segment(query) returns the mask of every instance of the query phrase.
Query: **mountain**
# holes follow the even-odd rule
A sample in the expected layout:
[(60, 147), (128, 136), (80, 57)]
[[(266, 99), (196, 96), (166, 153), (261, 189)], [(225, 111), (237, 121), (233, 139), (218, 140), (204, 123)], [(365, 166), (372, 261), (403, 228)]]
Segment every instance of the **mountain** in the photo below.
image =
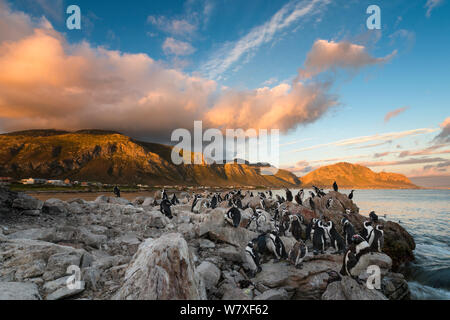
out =
[(56, 130), (29, 130), (0, 135), (0, 176), (8, 176), (16, 178), (39, 178), (64, 179), (68, 178), (73, 181), (97, 181), (105, 183), (163, 185), (220, 186), (264, 186), (269, 187), (299, 186), (300, 180), (293, 174), (284, 170), (279, 170), (277, 174), (272, 176), (261, 174), (261, 165), (229, 163), (225, 164), (199, 165), (174, 165), (171, 160), (172, 147), (159, 144), (138, 141), (114, 131), (86, 130), (71, 132)]
[(420, 188), (415, 185), (405, 176), (400, 174), (383, 172), (376, 173), (364, 166), (344, 162), (328, 166), (325, 166), (311, 172), (301, 178), (302, 184), (305, 188), (314, 185), (318, 187), (331, 189), (335, 180), (337, 182), (340, 188), (358, 188), (363, 189), (367, 188), (380, 189), (413, 189)]

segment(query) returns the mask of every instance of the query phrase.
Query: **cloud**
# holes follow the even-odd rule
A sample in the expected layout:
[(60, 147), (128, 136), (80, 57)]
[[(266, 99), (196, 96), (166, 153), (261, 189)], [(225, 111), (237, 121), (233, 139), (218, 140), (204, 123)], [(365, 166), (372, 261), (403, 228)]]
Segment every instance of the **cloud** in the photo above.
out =
[(387, 113), (384, 119), (385, 124), (386, 123), (390, 121), (393, 118), (404, 112), (410, 108), (408, 107), (403, 107), (398, 109), (397, 109)]
[(427, 0), (426, 5), (425, 3), (425, 8), (427, 9), (426, 13), (426, 17), (428, 18), (431, 17), (431, 13), (433, 9), (441, 5), (444, 1), (442, 0)]
[[(381, 134), (377, 134), (368, 136), (364, 136), (341, 140), (324, 144), (317, 145), (303, 148), (291, 151), (292, 152), (299, 152), (312, 150), (320, 148), (333, 146), (340, 147), (351, 146), (370, 142), (375, 141), (382, 141), (379, 143), (368, 145), (371, 147), (381, 145), (386, 143), (390, 143), (395, 140), (409, 136), (413, 136), (418, 135), (431, 133), (437, 131), (438, 129), (423, 128), (419, 129), (416, 129), (398, 132), (394, 132)], [(368, 147), (366, 145), (362, 147)], [(362, 148), (360, 147), (354, 147), (357, 148)]]
[(285, 30), (302, 18), (305, 18), (319, 14), (323, 11), (324, 6), (331, 2), (327, 0), (297, 1), (295, 0), (288, 3), (272, 16), (270, 20), (259, 26), (255, 27), (248, 33), (240, 39), (235, 42), (227, 44), (216, 52), (211, 59), (204, 64), (202, 68), (203, 72), (210, 78), (215, 79), (244, 57), (248, 60), (248, 55), (252, 55), (261, 45), (268, 43), (275, 39), (278, 33)]
[(444, 122), (439, 126), (443, 129), (442, 130), (439, 135), (435, 137), (434, 141), (442, 143), (450, 143), (450, 117), (449, 117), (444, 120)]
[(147, 17), (147, 22), (153, 25), (162, 31), (166, 33), (180, 36), (187, 35), (191, 35), (197, 30), (197, 26), (185, 19), (170, 19), (164, 16), (151, 16), (153, 15)]
[(185, 42), (169, 37), (164, 42), (162, 47), (165, 53), (168, 54), (173, 54), (178, 56), (183, 55), (189, 55), (195, 52), (195, 48), (194, 48), (187, 42)]
[(447, 159), (441, 158), (428, 158), (422, 157), (424, 158), (413, 158), (405, 160), (395, 161), (379, 161), (365, 162), (357, 163), (360, 165), (369, 167), (390, 166), (407, 165), (416, 164), (420, 164), (433, 163), (447, 161)]
[(300, 161), (295, 164), (296, 165), (286, 166), (282, 166), (282, 169), (286, 170), (297, 175), (301, 176), (314, 170), (319, 167), (314, 167), (309, 164), (308, 162), (304, 161)]
[(323, 40), (317, 40), (314, 44), (312, 49), (307, 56), (304, 68), (299, 70), (300, 77), (309, 78), (325, 71), (330, 70), (334, 71), (338, 68), (356, 70), (365, 66), (388, 62), (392, 57), (396, 55), (396, 51), (383, 58), (374, 58), (368, 54), (365, 47), (361, 45), (351, 43), (346, 41), (338, 42)]

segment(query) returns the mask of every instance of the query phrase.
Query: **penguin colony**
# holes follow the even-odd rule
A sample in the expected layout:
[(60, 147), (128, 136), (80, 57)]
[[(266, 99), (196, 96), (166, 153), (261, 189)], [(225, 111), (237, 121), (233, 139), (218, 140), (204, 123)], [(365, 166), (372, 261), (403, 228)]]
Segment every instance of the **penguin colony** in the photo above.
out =
[[(286, 260), (297, 268), (302, 268), (305, 258), (310, 254), (315, 255), (324, 254), (328, 247), (334, 250), (333, 254), (343, 254), (343, 264), (340, 274), (354, 277), (357, 281), (359, 275), (364, 272), (367, 265), (368, 256), (374, 252), (382, 252), (384, 241), (383, 225), (378, 223), (379, 219), (375, 212), (371, 212), (368, 220), (363, 223), (360, 234), (357, 233), (355, 227), (348, 218), (351, 214), (350, 210), (346, 208), (345, 217), (340, 222), (341, 235), (332, 221), (326, 221), (321, 214), (321, 219), (314, 218), (307, 222), (301, 214), (294, 214), (280, 207), (284, 203), (294, 202), (302, 206), (308, 205), (312, 211), (316, 212), (315, 197), (321, 198), (327, 194), (323, 189), (313, 186), (314, 192), (310, 191), (309, 199), (304, 200), (305, 194), (303, 188), (294, 196), (289, 189), (285, 190), (286, 196), (273, 195), (272, 191), (262, 192), (255, 192), (236, 190), (225, 193), (191, 194), (187, 200), (192, 201), (191, 212), (198, 213), (204, 208), (229, 207), (224, 216), (225, 223), (234, 228), (251, 228), (260, 234), (243, 248), (245, 257), (244, 266), (250, 278), (262, 271), (261, 265), (263, 260), (273, 258), (275, 262)], [(165, 190), (161, 190), (161, 202), (154, 201), (160, 205), (160, 211), (172, 220), (171, 206), (181, 203), (174, 193), (170, 201)], [(295, 243), (290, 251), (286, 252), (285, 246), (281, 238), (285, 236), (295, 238)], [(252, 208), (253, 214), (245, 225), (241, 225), (242, 211)], [(271, 230), (262, 232), (259, 231), (261, 224), (271, 225)], [(334, 200), (330, 197), (325, 205), (327, 209), (333, 208)], [(241, 201), (246, 197), (251, 199), (244, 208)], [(339, 192), (339, 187), (335, 181), (332, 186), (334, 192)], [(353, 199), (355, 189), (347, 197)]]

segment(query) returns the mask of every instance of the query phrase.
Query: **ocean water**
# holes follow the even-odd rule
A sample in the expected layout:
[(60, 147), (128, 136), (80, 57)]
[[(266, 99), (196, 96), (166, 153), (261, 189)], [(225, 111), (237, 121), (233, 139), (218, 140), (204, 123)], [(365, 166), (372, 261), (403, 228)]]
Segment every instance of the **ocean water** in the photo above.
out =
[[(375, 211), (380, 216), (386, 215), (387, 220), (400, 223), (415, 239), (416, 245), (415, 255), (416, 261), (408, 265), (404, 270), (410, 287), (413, 299), (443, 299), (450, 300), (450, 190), (357, 190), (354, 194), (354, 201), (360, 209), (360, 214), (368, 216), (371, 211)], [(277, 194), (284, 195), (284, 191), (277, 191)], [(299, 190), (291, 190), (295, 196)], [(351, 190), (339, 190), (348, 194)], [(309, 194), (305, 189), (305, 194)]]

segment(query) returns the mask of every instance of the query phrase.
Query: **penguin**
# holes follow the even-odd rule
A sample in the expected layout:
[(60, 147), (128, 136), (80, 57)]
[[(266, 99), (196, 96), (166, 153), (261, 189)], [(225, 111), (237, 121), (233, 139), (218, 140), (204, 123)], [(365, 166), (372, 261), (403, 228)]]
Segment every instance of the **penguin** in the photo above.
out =
[(301, 205), (303, 204), (302, 199), (301, 192), (299, 191), (295, 197), (295, 202), (296, 200), (297, 204)]
[(313, 227), (314, 232), (312, 236), (313, 247), (313, 251), (314, 255), (318, 255), (319, 251), (322, 255), (324, 253), (325, 249), (326, 240), (325, 235), (324, 227), (321, 221), (319, 221), (321, 220), (317, 221)]
[(191, 208), (191, 212), (193, 212), (194, 208), (196, 205), (199, 199), (201, 198), (200, 195), (195, 195), (194, 198)]
[(373, 210), (369, 215), (370, 219), (372, 222), (377, 223), (378, 221), (378, 217)]
[(217, 197), (215, 194), (212, 198), (210, 205), (211, 208), (214, 209), (217, 207), (218, 201)]
[(292, 202), (293, 201), (293, 197), (292, 192), (288, 189), (286, 189), (286, 199), (288, 202)]
[(351, 190), (351, 192), (348, 197), (349, 200), (352, 200), (354, 196), (354, 191), (356, 190)]
[(261, 222), (262, 224), (262, 221), (266, 222), (267, 221), (265, 215), (263, 214), (261, 209), (256, 209), (253, 214), (248, 223), (246, 227), (246, 229), (248, 229), (253, 221), (257, 222), (256, 223), (256, 230), (258, 230), (260, 225)]
[(327, 209), (331, 208), (331, 205), (332, 207), (334, 201), (333, 198), (329, 198), (327, 201), (326, 206)]
[(160, 205), (160, 209), (161, 213), (162, 213), (170, 219), (172, 219), (173, 218), (171, 210), (171, 203), (168, 199), (164, 199), (161, 203)]
[(370, 221), (366, 221), (363, 223), (363, 227), (364, 227), (361, 233), (361, 235), (367, 242), (372, 237), (373, 231), (372, 222)]
[(282, 198), (278, 195), (276, 195), (278, 203), (280, 204), (284, 203), (283, 202)]
[(250, 277), (253, 278), (257, 273), (261, 272), (260, 259), (258, 252), (254, 248), (255, 246), (253, 241), (250, 241), (247, 245), (245, 249), (245, 261), (247, 264), (250, 270)]
[(337, 183), (336, 180), (333, 184), (333, 190), (336, 192), (338, 192), (339, 188)]
[(309, 204), (311, 209), (315, 214), (316, 209), (315, 211), (316, 208), (315, 203), (313, 199), (314, 199), (314, 197), (310, 197), (312, 198), (309, 198)]
[(290, 261), (297, 269), (301, 269), (302, 268), (302, 264), (305, 257), (308, 253), (308, 248), (302, 240), (300, 240), (295, 243), (293, 247), (290, 251), (288, 256)]
[(312, 199), (316, 198), (315, 197), (315, 194), (311, 191), (309, 191), (310, 194)]
[(335, 254), (340, 254), (344, 252), (345, 250), (345, 244), (344, 240), (340, 234), (337, 231), (332, 221), (329, 221), (327, 229), (330, 236), (330, 242), (332, 247), (336, 250)]
[(173, 194), (173, 196), (171, 200), (171, 204), (174, 205), (178, 204), (180, 203), (175, 194)]
[(352, 241), (353, 235), (355, 235), (355, 231), (353, 226), (347, 218), (343, 218), (341, 221), (343, 232), (344, 238), (347, 246), (351, 246), (350, 245)]
[(266, 239), (266, 246), (269, 251), (270, 252), (274, 254), (276, 258), (276, 261), (280, 261), (283, 258), (287, 258), (287, 253), (286, 253), (284, 244), (280, 237), (278, 235), (276, 231), (272, 231), (271, 233), (267, 234)]
[(271, 190), (268, 191), (269, 193), (270, 198), (274, 197), (273, 196), (273, 194)]
[(313, 218), (308, 225), (306, 229), (306, 239), (312, 241), (314, 230), (313, 228), (314, 226), (318, 221), (318, 219), (317, 218)]
[(301, 224), (302, 216), (301, 218), (296, 215), (291, 215), (290, 218), (290, 226), (289, 230), (294, 238), (298, 241), (301, 241), (302, 229)]
[(352, 244), (346, 252), (344, 256), (342, 269), (341, 269), (340, 273), (345, 276), (350, 276), (359, 282), (361, 282), (359, 279), (359, 275), (366, 271), (369, 265), (370, 261), (369, 259), (370, 255), (370, 247), (367, 241), (360, 235), (357, 234), (352, 237)]
[(166, 192), (164, 188), (162, 191), (162, 200), (169, 200), (168, 197), (167, 193)]
[(384, 244), (384, 235), (383, 226), (381, 225), (377, 225), (373, 231), (373, 235), (374, 235), (370, 240), (369, 244), (373, 252), (380, 252), (381, 254)]
[(241, 215), (240, 210), (236, 207), (232, 207), (225, 215), (225, 220), (229, 223), (234, 227), (236, 228), (239, 227), (241, 219)]

